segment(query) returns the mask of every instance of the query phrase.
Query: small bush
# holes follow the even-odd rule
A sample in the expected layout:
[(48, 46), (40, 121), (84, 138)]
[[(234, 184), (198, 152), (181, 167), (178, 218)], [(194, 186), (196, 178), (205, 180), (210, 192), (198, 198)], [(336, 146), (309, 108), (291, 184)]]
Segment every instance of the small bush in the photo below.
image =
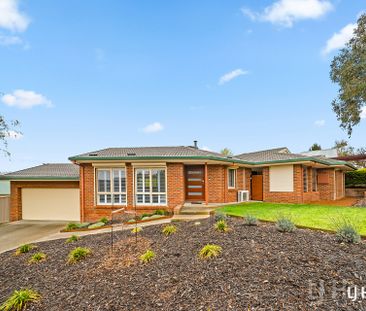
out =
[(141, 232), (143, 229), (140, 227), (136, 227), (132, 229), (131, 232), (133, 234)]
[(229, 229), (226, 221), (224, 220), (220, 220), (215, 223), (215, 229), (222, 232), (227, 232)]
[(212, 244), (207, 244), (201, 249), (199, 253), (199, 257), (202, 259), (208, 259), (219, 256), (222, 251), (222, 249), (220, 246)]
[(336, 229), (336, 240), (340, 243), (347, 243), (351, 244), (360, 242), (361, 239), (357, 229), (355, 225), (350, 221), (346, 219), (342, 219), (344, 220), (335, 223)]
[(11, 296), (0, 306), (0, 310), (3, 311), (19, 311), (25, 309), (28, 303), (34, 302), (39, 300), (41, 297), (38, 293), (30, 289), (24, 289), (20, 290), (15, 290)]
[(222, 221), (223, 221), (227, 222), (228, 220), (228, 218), (226, 214), (222, 212), (216, 212), (214, 217), (215, 221), (215, 222)]
[(35, 246), (31, 244), (24, 244), (22, 245), (17, 249), (15, 254), (18, 255), (22, 254), (27, 253), (32, 250), (32, 249), (36, 247)]
[(66, 243), (70, 243), (75, 242), (79, 240), (79, 236), (75, 235), (73, 235), (69, 237), (66, 241)]
[(166, 235), (167, 236), (168, 236), (175, 233), (177, 231), (177, 227), (173, 225), (168, 225), (164, 227), (162, 231), (162, 233)]
[(141, 218), (142, 221), (145, 220), (151, 219), (149, 218), (153, 216), (145, 216)]
[(93, 224), (92, 224), (88, 226), (88, 229), (94, 229), (99, 228), (105, 226), (105, 223), (103, 222), (98, 222)]
[(296, 227), (292, 221), (291, 219), (284, 217), (279, 217), (276, 223), (277, 230), (281, 232), (293, 232), (296, 228)]
[(251, 215), (247, 215), (244, 219), (244, 224), (248, 226), (256, 226), (257, 224), (257, 218)]
[(347, 172), (345, 175), (345, 182), (346, 186), (357, 186), (366, 185), (366, 168), (362, 168), (354, 171)]
[(29, 262), (30, 263), (37, 263), (45, 260), (47, 256), (45, 255), (47, 254), (40, 252), (36, 252), (38, 253), (33, 254), (30, 259)]
[(167, 211), (160, 209), (154, 211), (154, 215), (161, 215), (162, 216), (167, 215)]
[(107, 224), (109, 221), (107, 217), (103, 217), (98, 221), (105, 224)]
[(83, 223), (77, 224), (77, 228), (86, 228), (91, 224), (89, 222), (85, 222)]
[(66, 227), (66, 230), (71, 230), (78, 229), (79, 227), (77, 223), (70, 222), (72, 223), (68, 223)]
[(141, 219), (143, 219), (143, 218), (152, 216), (153, 214), (144, 213), (141, 215)]
[(155, 257), (155, 253), (151, 250), (147, 250), (145, 253), (140, 256), (140, 262), (144, 264), (148, 263)]
[(77, 247), (69, 253), (68, 258), (68, 262), (71, 263), (75, 263), (83, 259), (84, 259), (91, 254), (91, 250), (88, 248), (81, 247)]

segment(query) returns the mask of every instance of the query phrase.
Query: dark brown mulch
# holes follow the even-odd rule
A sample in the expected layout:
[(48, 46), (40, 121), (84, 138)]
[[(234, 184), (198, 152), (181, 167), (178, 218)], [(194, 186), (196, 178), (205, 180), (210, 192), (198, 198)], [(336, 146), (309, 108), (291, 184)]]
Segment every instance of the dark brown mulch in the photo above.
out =
[[(229, 219), (231, 231), (227, 233), (220, 233), (214, 230), (211, 220), (203, 221), (198, 226), (193, 223), (177, 223), (178, 232), (166, 238), (161, 232), (162, 226), (147, 227), (142, 231), (136, 247), (130, 231), (115, 233), (116, 243), (114, 255), (109, 255), (110, 234), (88, 236), (70, 245), (63, 240), (40, 243), (37, 250), (49, 254), (46, 262), (33, 265), (27, 264), (30, 254), (15, 257), (11, 251), (0, 255), (0, 303), (16, 289), (27, 287), (38, 291), (42, 296), (41, 302), (29, 306), (29, 310), (222, 310), (359, 310), (365, 310), (366, 301), (352, 302), (346, 297), (346, 285), (366, 286), (366, 242), (356, 245), (341, 245), (335, 242), (334, 235), (301, 229), (289, 234), (277, 232), (273, 224), (262, 224), (258, 227), (243, 226), (240, 219)], [(94, 253), (85, 260), (73, 265), (66, 264), (68, 252), (76, 246), (90, 247)], [(223, 251), (220, 257), (205, 262), (198, 258), (198, 252), (207, 242), (222, 246)], [(137, 259), (147, 248), (154, 250), (157, 257), (150, 263), (142, 266)]]

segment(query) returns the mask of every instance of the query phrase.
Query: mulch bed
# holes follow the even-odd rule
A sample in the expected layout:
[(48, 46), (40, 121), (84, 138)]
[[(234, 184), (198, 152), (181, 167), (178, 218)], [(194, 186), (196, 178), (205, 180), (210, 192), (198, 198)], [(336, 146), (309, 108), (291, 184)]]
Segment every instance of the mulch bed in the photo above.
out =
[[(366, 310), (366, 301), (352, 302), (346, 295), (346, 286), (351, 285), (366, 286), (366, 242), (355, 245), (344, 245), (336, 243), (334, 235), (315, 231), (299, 229), (292, 233), (278, 233), (273, 224), (261, 224), (257, 227), (244, 226), (241, 219), (231, 218), (228, 223), (232, 229), (229, 233), (220, 233), (214, 230), (212, 219), (201, 221), (200, 225), (189, 223), (173, 223), (179, 228), (176, 234), (166, 237), (161, 233), (162, 226), (146, 227), (139, 235), (137, 243), (130, 231), (115, 232), (114, 254), (110, 255), (110, 234), (85, 236), (75, 243), (67, 244), (62, 240), (39, 243), (37, 249), (30, 253), (42, 251), (49, 255), (45, 262), (29, 265), (28, 260), (31, 254), (13, 256), (14, 251), (0, 254), (0, 303), (16, 289), (30, 287), (43, 295), (39, 303), (29, 305), (28, 310), (206, 310)], [(78, 245), (92, 248), (93, 254), (85, 260), (73, 265), (66, 264), (68, 252)], [(197, 253), (207, 243), (219, 244), (223, 250), (219, 257), (205, 261), (199, 259)], [(145, 266), (138, 262), (138, 257), (149, 248), (156, 252), (156, 258)]]

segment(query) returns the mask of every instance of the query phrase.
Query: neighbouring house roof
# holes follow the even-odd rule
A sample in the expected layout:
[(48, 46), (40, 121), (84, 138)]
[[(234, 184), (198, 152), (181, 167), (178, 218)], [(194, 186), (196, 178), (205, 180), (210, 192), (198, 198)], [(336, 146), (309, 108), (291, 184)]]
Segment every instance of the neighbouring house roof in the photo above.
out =
[(79, 168), (77, 165), (70, 163), (49, 163), (17, 171), (0, 176), (0, 179), (15, 180), (68, 180), (79, 180)]
[(301, 152), (301, 154), (309, 156), (322, 156), (328, 158), (333, 158), (338, 157), (338, 152), (337, 148), (333, 148), (329, 149), (317, 150)]
[(288, 163), (310, 161), (320, 163), (327, 166), (342, 165), (354, 168), (352, 165), (344, 161), (332, 161), (323, 157), (311, 157), (300, 154), (292, 154), (287, 147), (276, 148), (241, 154), (234, 156), (225, 156), (219, 153), (200, 149), (190, 146), (173, 146), (171, 147), (134, 147), (108, 148), (85, 153), (70, 157), (69, 160), (77, 162), (82, 161), (117, 160), (131, 161), (136, 160), (151, 160), (174, 159), (202, 159), (213, 160), (250, 165), (264, 165), (274, 163)]

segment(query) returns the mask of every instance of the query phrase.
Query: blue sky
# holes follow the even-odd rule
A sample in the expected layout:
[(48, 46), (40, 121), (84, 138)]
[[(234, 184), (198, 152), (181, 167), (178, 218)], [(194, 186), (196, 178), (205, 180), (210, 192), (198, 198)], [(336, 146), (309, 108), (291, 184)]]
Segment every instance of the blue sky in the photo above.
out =
[[(358, 15), (366, 8), (366, 0), (351, 0), (205, 1), (124, 1), (70, 0), (60, 1), (30, 0), (26, 1), (0, 0), (0, 53), (1, 65), (0, 88), (0, 113), (9, 120), (19, 119), (23, 136), (9, 137), (9, 150), (12, 154), (11, 159), (0, 157), (0, 171), (9, 171), (47, 162), (65, 162), (69, 156), (106, 147), (131, 146), (188, 145), (197, 138), (199, 146), (217, 151), (227, 146), (236, 153), (286, 145), (294, 152), (301, 152), (317, 141), (323, 148), (331, 147), (336, 139), (348, 138), (340, 128), (330, 104), (337, 93), (337, 87), (329, 81), (329, 67), (332, 57), (350, 36)], [(357, 147), (365, 145), (366, 118), (355, 128), (350, 143)]]

